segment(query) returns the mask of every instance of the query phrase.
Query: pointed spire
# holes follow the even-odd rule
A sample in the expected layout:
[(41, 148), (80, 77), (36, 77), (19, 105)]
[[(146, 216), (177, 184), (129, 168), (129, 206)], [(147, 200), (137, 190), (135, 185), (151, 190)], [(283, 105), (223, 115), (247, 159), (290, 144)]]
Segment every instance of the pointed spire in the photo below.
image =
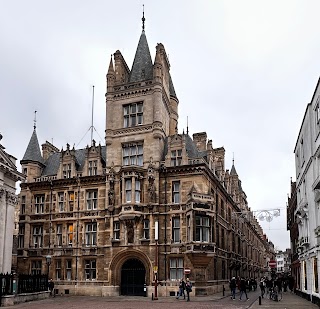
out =
[(36, 132), (36, 127), (34, 123), (34, 129), (30, 140), (25, 153), (21, 162), (22, 164), (24, 161), (28, 161), (37, 162), (43, 164), (44, 162), (43, 158), (42, 157), (38, 140)]
[(153, 78), (153, 65), (151, 56), (144, 29), (144, 22), (145, 20), (144, 15), (144, 11), (142, 20), (143, 22), (143, 27), (142, 31), (137, 48), (134, 60), (130, 74), (129, 78), (129, 82), (136, 82), (148, 80)]
[(233, 153), (232, 167), (230, 173), (230, 175), (237, 175), (238, 177), (238, 175), (235, 168), (234, 163), (234, 155)]
[(110, 62), (108, 70), (108, 74), (114, 74), (115, 73), (113, 64), (112, 55), (111, 56)]

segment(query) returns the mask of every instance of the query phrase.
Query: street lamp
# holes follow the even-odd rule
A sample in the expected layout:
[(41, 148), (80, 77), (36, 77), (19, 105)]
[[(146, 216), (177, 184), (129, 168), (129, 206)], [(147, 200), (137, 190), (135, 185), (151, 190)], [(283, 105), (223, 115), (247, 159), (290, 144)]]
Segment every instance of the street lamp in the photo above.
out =
[(157, 221), (159, 220), (155, 221), (155, 236), (156, 248), (155, 259), (154, 276), (155, 286), (154, 293), (155, 291), (154, 300), (158, 300), (158, 293), (157, 289), (158, 283), (158, 275), (157, 277), (158, 269), (158, 224), (159, 222)]
[(52, 259), (51, 255), (47, 255), (46, 257), (47, 269), (47, 274), (49, 278), (49, 270)]

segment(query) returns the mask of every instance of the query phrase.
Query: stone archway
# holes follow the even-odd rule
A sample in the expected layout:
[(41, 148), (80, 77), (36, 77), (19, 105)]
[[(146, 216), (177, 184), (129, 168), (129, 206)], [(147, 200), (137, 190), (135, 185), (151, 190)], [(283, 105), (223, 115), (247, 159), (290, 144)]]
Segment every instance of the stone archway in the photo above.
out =
[(144, 296), (144, 287), (146, 279), (146, 270), (142, 262), (138, 259), (134, 258), (129, 258), (131, 259), (126, 260), (121, 269), (121, 280), (120, 293), (121, 295), (136, 296)]
[[(121, 276), (122, 270), (125, 265), (126, 261), (134, 259), (138, 260), (143, 266), (145, 270), (145, 282), (148, 287), (152, 279), (151, 266), (151, 262), (148, 256), (144, 253), (138, 250), (131, 249), (127, 249), (119, 252), (114, 256), (109, 266), (111, 278), (111, 285), (121, 287)], [(139, 268), (142, 268), (141, 264)]]

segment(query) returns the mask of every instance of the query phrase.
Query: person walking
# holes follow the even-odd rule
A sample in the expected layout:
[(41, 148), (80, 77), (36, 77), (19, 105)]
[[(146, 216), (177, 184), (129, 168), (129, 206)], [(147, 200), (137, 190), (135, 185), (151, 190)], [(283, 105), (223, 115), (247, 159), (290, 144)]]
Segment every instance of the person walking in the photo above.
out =
[(259, 285), (261, 292), (261, 297), (264, 298), (265, 290), (265, 286), (266, 286), (264, 277), (262, 277)]
[(246, 288), (246, 281), (242, 276), (240, 283), (240, 297), (239, 299), (241, 300), (243, 294), (245, 294), (246, 298), (246, 300), (250, 300), (249, 299), (247, 295)]
[(190, 292), (192, 292), (192, 284), (190, 280), (189, 279), (188, 277), (186, 280), (186, 287), (187, 297), (187, 301), (190, 301)]
[(52, 279), (52, 277), (48, 283), (48, 287), (50, 292), (50, 296), (56, 297), (55, 296), (54, 289), (54, 283)]
[(237, 284), (236, 279), (237, 278), (233, 277), (232, 278), (230, 281), (231, 296), (231, 300), (232, 298), (234, 301), (235, 297)]
[(179, 283), (179, 288), (178, 297), (177, 295), (176, 299), (179, 299), (180, 295), (182, 298), (182, 294), (185, 300), (185, 294), (186, 284), (183, 278), (182, 277)]

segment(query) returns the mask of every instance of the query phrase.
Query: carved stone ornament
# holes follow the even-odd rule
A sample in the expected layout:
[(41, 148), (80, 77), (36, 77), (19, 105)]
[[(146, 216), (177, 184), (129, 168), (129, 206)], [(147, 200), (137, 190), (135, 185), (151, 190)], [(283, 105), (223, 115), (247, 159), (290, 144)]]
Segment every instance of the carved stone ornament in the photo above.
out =
[(15, 205), (18, 203), (18, 199), (16, 195), (14, 193), (7, 191), (6, 192), (6, 199), (7, 203)]
[(115, 202), (115, 192), (114, 188), (115, 178), (115, 173), (113, 168), (112, 166), (109, 172), (109, 178), (108, 176), (109, 182), (109, 186), (110, 188), (108, 193), (109, 205), (110, 206), (114, 206)]
[(154, 179), (155, 181), (154, 171), (154, 167), (152, 163), (153, 161), (151, 156), (150, 161), (150, 163), (148, 167), (148, 191), (149, 201), (150, 203), (154, 203), (156, 198), (155, 188)]
[(5, 193), (5, 189), (1, 188), (0, 189), (0, 197), (1, 199), (4, 193)]
[(126, 220), (127, 233), (127, 237), (128, 243), (133, 243), (134, 241), (134, 224), (133, 220)]

